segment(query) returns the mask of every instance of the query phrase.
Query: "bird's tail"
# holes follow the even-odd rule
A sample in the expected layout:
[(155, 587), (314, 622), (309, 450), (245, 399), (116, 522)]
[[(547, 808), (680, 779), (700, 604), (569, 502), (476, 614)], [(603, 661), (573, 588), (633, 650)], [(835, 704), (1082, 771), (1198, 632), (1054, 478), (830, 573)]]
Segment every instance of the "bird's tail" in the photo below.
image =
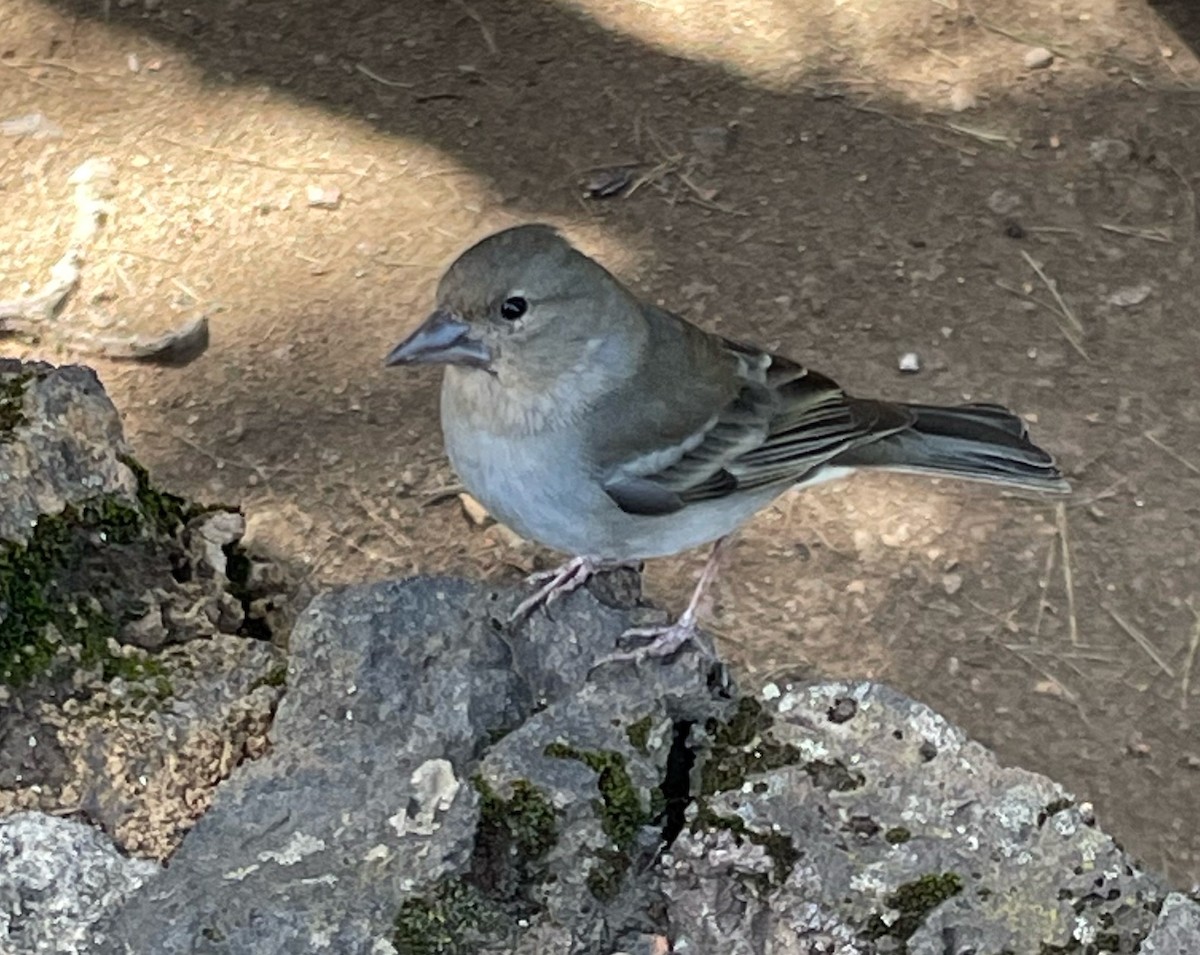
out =
[(848, 451), (830, 464), (939, 475), (963, 479), (977, 480), (1047, 492), (1066, 493), (1070, 488), (1051, 456), (1030, 441), (1025, 422), (1004, 407), (991, 404), (967, 404), (950, 407), (919, 405), (904, 406), (914, 419), (909, 427)]

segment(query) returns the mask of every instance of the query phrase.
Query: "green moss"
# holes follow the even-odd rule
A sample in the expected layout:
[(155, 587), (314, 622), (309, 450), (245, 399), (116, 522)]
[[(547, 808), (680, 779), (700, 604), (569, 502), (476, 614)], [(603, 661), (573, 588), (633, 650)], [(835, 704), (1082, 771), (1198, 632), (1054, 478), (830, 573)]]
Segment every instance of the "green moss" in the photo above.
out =
[(131, 456), (123, 455), (118, 459), (133, 472), (137, 483), (137, 498), (142, 516), (161, 534), (170, 536), (193, 518), (220, 508), (191, 504), (182, 497), (158, 488), (151, 482), (147, 469)]
[(506, 919), (498, 908), (473, 887), (459, 881), (446, 879), (436, 884), (428, 894), (420, 898), (407, 900), (401, 907), (395, 919), (392, 943), (398, 955), (474, 955), (487, 939), (506, 935)]
[[(117, 551), (122, 548), (144, 549), (146, 555), (158, 554), (164, 540), (175, 537), (183, 523), (201, 511), (176, 496), (155, 489), (148, 481), (145, 470), (131, 458), (122, 459), (137, 477), (137, 504), (117, 495), (103, 495), (66, 507), (57, 515), (43, 515), (32, 528), (26, 543), (0, 542), (0, 682), (19, 686), (51, 669), (58, 648), (52, 632), (57, 631), (64, 641), (81, 646), (83, 665), (103, 662), (105, 680), (117, 675), (139, 680), (144, 674), (125, 672), (132, 664), (108, 654), (108, 640), (117, 636), (120, 622), (103, 605), (104, 598), (119, 589), (112, 582), (135, 563)], [(162, 573), (171, 572), (164, 561)]]
[(28, 422), (23, 410), (25, 389), (29, 381), (35, 376), (31, 373), (23, 373), (0, 380), (0, 443), (11, 442), (14, 437), (13, 432)]
[(887, 907), (898, 911), (899, 915), (889, 926), (879, 915), (872, 916), (866, 928), (866, 935), (872, 940), (889, 937), (898, 943), (897, 953), (906, 953), (908, 940), (921, 926), (930, 912), (939, 905), (961, 892), (963, 887), (962, 879), (955, 873), (940, 873), (926, 875), (912, 882), (903, 884), (884, 900)]
[(744, 840), (762, 847), (773, 863), (775, 884), (780, 885), (788, 878), (802, 853), (796, 849), (791, 837), (781, 832), (771, 831), (761, 832), (750, 828), (740, 816), (718, 814), (702, 801), (698, 805), (698, 813), (692, 827), (692, 831), (707, 830), (725, 830), (735, 834), (740, 842)]
[(480, 797), (481, 830), (493, 835), (502, 834), (525, 856), (527, 861), (535, 861), (543, 857), (555, 844), (558, 838), (556, 814), (551, 804), (539, 790), (526, 780), (516, 780), (511, 784), (512, 796), (506, 799), (498, 795), (478, 774), (472, 781)]
[(83, 505), (66, 507), (59, 515), (41, 517), (24, 545), (13, 542), (0, 543), (0, 682), (20, 686), (50, 668), (58, 648), (52, 632), (56, 631), (64, 641), (81, 645), (83, 664), (90, 665), (108, 656), (107, 641), (117, 633), (117, 624), (92, 597), (62, 592), (62, 579), (85, 559), (110, 543), (125, 544), (135, 539), (139, 531), (139, 513), (120, 499), (103, 497)]
[(287, 665), (281, 663), (275, 665), (262, 677), (256, 680), (252, 685), (251, 689), (256, 689), (261, 686), (278, 687), (282, 687), (286, 685), (287, 675)]
[(629, 725), (626, 729), (626, 734), (631, 744), (636, 750), (644, 755), (648, 755), (648, 747), (649, 735), (653, 725), (653, 719), (651, 715), (647, 715), (641, 719)]
[(601, 850), (594, 855), (586, 881), (587, 886), (594, 897), (603, 902), (611, 902), (618, 896), (631, 863), (628, 852)]
[(713, 743), (701, 770), (701, 795), (707, 795), (740, 788), (749, 775), (800, 763), (802, 759), (799, 750), (790, 744), (776, 742), (771, 735), (772, 719), (759, 702), (751, 697), (743, 697), (731, 718), (724, 723), (710, 718), (705, 728)]
[(624, 756), (614, 751), (585, 751), (559, 742), (546, 746), (545, 755), (552, 758), (570, 759), (582, 762), (598, 774), (598, 785), (602, 802), (600, 814), (603, 828), (618, 849), (625, 850), (631, 845), (639, 829), (650, 821), (651, 816), (643, 806), (640, 795), (627, 770)]
[(884, 837), (889, 844), (898, 845), (908, 842), (911, 838), (911, 833), (907, 828), (901, 827), (893, 827), (886, 831)]

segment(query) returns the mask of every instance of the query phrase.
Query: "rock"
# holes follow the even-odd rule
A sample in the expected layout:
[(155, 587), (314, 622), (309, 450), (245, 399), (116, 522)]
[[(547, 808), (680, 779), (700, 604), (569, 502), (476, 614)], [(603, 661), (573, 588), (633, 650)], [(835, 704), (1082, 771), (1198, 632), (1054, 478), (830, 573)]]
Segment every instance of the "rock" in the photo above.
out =
[(1109, 167), (1117, 167), (1129, 161), (1133, 154), (1133, 147), (1128, 141), (1108, 138), (1101, 138), (1089, 142), (1087, 149), (1089, 159), (1098, 165)]
[[(619, 575), (570, 595), (513, 634), (500, 623), (521, 595), (452, 579), (417, 579), (341, 590), (314, 600), (292, 634), (289, 688), (278, 710), (269, 754), (237, 768), (164, 870), (105, 920), (99, 953), (178, 953), (221, 949), (246, 953), (325, 950), (346, 953), (453, 951), (493, 953), (660, 951), (665, 938), (680, 952), (862, 953), (1023, 952), (1090, 944), (1102, 935), (1114, 951), (1131, 952), (1155, 930), (1157, 906), (1168, 896), (1162, 880), (1141, 870), (1096, 826), (1091, 810), (1043, 776), (999, 765), (992, 754), (925, 707), (871, 683), (783, 684), (756, 700), (733, 691), (722, 669), (688, 647), (670, 664), (592, 666), (626, 626), (649, 621)], [(1182, 912), (1165, 932), (1190, 932)]]
[(18, 953), (56, 955), (71, 955), (87, 951), (93, 935), (92, 926), (104, 911), (118, 904), (159, 868), (154, 863), (123, 857), (101, 832), (88, 825), (34, 812), (22, 812), (0, 819), (0, 951)]
[(996, 189), (988, 196), (987, 206), (994, 214), (1004, 216), (1009, 215), (1023, 204), (1022, 198), (1017, 194), (1005, 189)]
[(1043, 69), (1049, 67), (1053, 63), (1055, 58), (1053, 53), (1049, 50), (1043, 47), (1039, 47), (1028, 50), (1023, 57), (1024, 66), (1028, 69)]
[(1110, 304), (1122, 308), (1128, 308), (1141, 304), (1150, 296), (1152, 289), (1150, 285), (1144, 283), (1134, 286), (1120, 288), (1108, 296), (1106, 301)]
[(1141, 955), (1193, 955), (1197, 950), (1197, 942), (1200, 938), (1200, 903), (1180, 893), (1171, 893), (1164, 900), (1157, 923), (1139, 951)]
[(26, 364), (10, 359), (0, 359), (0, 541), (25, 544), (41, 515), (59, 515), (68, 505), (77, 505), (99, 495), (111, 495), (132, 505), (136, 503), (137, 477), (122, 459), (129, 454), (117, 413), (92, 369), (76, 366), (55, 367), (39, 363)]
[(201, 508), (153, 486), (124, 443), (119, 417), (90, 369), (0, 361), (0, 690), (0, 810), (85, 811), (126, 850), (165, 858), (207, 806), (214, 786), (240, 762), (265, 751), (267, 728), (284, 685), (284, 651), (247, 635), (273, 636), (246, 623), (246, 603), (267, 599), (272, 587), (263, 573), (256, 588), (229, 580), (232, 567), (249, 573), (259, 565), (237, 545), (244, 523), (239, 512), (222, 508)]
[(921, 369), (921, 363), (920, 356), (915, 352), (906, 352), (901, 355), (898, 360), (898, 370), (903, 373), (912, 374), (918, 373)]
[(951, 89), (949, 95), (949, 105), (954, 112), (962, 112), (975, 108), (978, 104), (977, 97), (969, 86), (961, 84), (955, 84)]

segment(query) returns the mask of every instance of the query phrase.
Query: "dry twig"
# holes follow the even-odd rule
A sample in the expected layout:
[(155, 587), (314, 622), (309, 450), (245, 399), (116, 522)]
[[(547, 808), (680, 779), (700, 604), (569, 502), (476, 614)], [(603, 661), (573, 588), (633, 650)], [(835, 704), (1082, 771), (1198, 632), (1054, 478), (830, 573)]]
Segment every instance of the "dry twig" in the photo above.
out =
[(1068, 524), (1065, 506), (1060, 502), (1056, 507), (1056, 520), (1060, 543), (1063, 568), (1064, 584), (1067, 598), (1068, 610), (1068, 621), (1070, 640), (1073, 646), (1080, 645), (1077, 620), (1075, 594), (1068, 533)]

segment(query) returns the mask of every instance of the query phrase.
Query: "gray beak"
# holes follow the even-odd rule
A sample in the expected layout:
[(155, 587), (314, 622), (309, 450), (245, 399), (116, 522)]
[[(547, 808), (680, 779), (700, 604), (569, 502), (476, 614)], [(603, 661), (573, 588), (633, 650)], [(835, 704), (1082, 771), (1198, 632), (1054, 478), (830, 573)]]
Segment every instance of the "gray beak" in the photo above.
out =
[(440, 309), (433, 312), (409, 337), (395, 347), (386, 358), (385, 365), (390, 366), (409, 364), (452, 364), (485, 368), (489, 366), (493, 357), (485, 343), (469, 338), (470, 326), (449, 311)]

